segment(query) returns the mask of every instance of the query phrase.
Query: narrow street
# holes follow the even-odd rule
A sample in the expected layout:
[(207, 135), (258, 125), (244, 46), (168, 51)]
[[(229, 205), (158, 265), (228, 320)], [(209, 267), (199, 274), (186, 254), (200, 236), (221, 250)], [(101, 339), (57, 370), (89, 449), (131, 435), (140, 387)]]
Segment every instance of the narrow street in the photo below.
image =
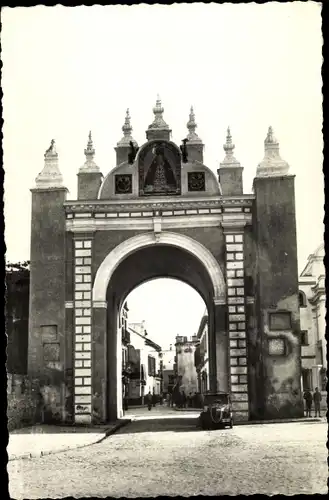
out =
[(157, 408), (148, 413), (145, 409), (130, 410), (126, 416), (134, 419), (131, 423), (100, 443), (84, 448), (47, 456), (37, 459), (12, 461), (8, 465), (10, 494), (12, 498), (61, 498), (69, 496), (80, 497), (104, 496), (123, 497), (139, 497), (165, 495), (192, 496), (196, 495), (279, 494), (310, 494), (327, 492), (327, 424), (323, 422), (309, 422), (236, 426), (232, 429), (205, 431), (196, 429), (196, 414), (189, 412), (179, 412), (166, 408)]

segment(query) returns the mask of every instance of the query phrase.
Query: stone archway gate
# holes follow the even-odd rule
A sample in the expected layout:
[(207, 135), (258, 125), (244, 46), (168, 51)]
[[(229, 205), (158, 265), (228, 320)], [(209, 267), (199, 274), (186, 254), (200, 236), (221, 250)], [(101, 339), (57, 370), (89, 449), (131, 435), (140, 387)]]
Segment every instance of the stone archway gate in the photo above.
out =
[[(72, 235), (74, 243), (74, 301), (66, 301), (66, 309), (73, 308), (74, 318), (74, 374), (75, 422), (91, 422), (93, 362), (92, 345), (98, 329), (104, 327), (106, 320), (106, 290), (112, 274), (121, 261), (132, 252), (149, 245), (166, 244), (183, 248), (197, 257), (205, 266), (211, 277), (214, 289), (214, 307), (211, 321), (216, 323), (214, 328), (226, 332), (228, 336), (228, 351), (222, 355), (228, 355), (228, 387), (232, 392), (234, 407), (240, 418), (249, 419), (248, 389), (247, 337), (246, 332), (246, 301), (244, 285), (244, 243), (245, 227), (251, 223), (250, 208), (253, 196), (245, 195), (239, 199), (225, 200), (225, 206), (217, 207), (223, 204), (219, 197), (211, 202), (207, 201), (195, 200), (191, 209), (191, 200), (185, 205), (181, 201), (179, 210), (173, 210), (172, 204), (160, 205), (162, 210), (154, 210), (154, 206), (144, 208), (143, 219), (135, 219), (132, 211), (127, 218), (127, 212), (115, 212), (116, 206), (102, 207), (103, 217), (98, 213), (99, 207), (88, 204), (66, 204), (66, 229)], [(99, 254), (97, 233), (110, 235), (114, 228), (117, 232), (124, 230), (127, 236), (107, 253), (96, 263), (94, 254)], [(209, 248), (209, 228), (215, 228), (222, 236), (218, 242), (218, 247), (224, 245), (225, 260), (219, 263)], [(135, 233), (138, 226), (143, 231), (134, 236), (130, 236), (130, 232)], [(202, 243), (187, 234), (196, 234)], [(183, 226), (185, 230), (183, 235), (177, 232)], [(116, 218), (107, 217), (114, 213)], [(86, 212), (87, 206), (90, 212)]]

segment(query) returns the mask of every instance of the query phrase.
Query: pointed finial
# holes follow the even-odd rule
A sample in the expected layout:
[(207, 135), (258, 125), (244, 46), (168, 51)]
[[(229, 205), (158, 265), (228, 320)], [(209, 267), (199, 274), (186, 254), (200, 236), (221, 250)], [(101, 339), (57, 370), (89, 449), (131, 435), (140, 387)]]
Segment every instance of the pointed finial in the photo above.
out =
[(195, 142), (202, 143), (202, 141), (195, 131), (197, 127), (197, 124), (195, 120), (195, 119), (194, 109), (192, 105), (190, 109), (189, 120), (187, 124), (187, 128), (189, 132), (187, 136), (188, 142)]
[(164, 129), (168, 130), (169, 128), (165, 121), (164, 120), (162, 114), (163, 116), (164, 109), (162, 106), (161, 100), (159, 95), (157, 95), (157, 98), (155, 107), (153, 107), (153, 112), (155, 116), (153, 123), (147, 128), (150, 129)]
[(270, 125), (268, 131), (267, 136), (264, 142), (266, 144), (278, 144), (278, 143), (275, 137), (274, 137), (272, 125), (271, 127)]
[(220, 165), (223, 166), (231, 166), (238, 167), (241, 165), (240, 164), (236, 159), (233, 154), (233, 152), (235, 148), (235, 146), (232, 141), (232, 137), (230, 129), (230, 127), (227, 128), (226, 142), (223, 146), (223, 148), (225, 152), (225, 157), (223, 161)]
[(154, 112), (156, 119), (157, 117), (162, 118), (162, 115), (164, 111), (164, 109), (162, 106), (161, 100), (159, 94), (157, 96), (155, 108), (154, 106), (153, 110), (153, 114)]
[(87, 160), (93, 160), (95, 154), (95, 150), (93, 146), (92, 136), (90, 131), (88, 135), (88, 140), (87, 147), (84, 151), (85, 157), (86, 155)]
[(63, 179), (61, 173), (59, 169), (58, 160), (58, 154), (56, 150), (55, 144), (55, 140), (51, 140), (50, 147), (46, 151), (44, 155), (44, 166), (42, 171), (40, 172), (35, 180), (37, 189), (54, 188), (63, 188)]
[(226, 154), (226, 158), (233, 158), (233, 152), (235, 148), (235, 146), (232, 142), (232, 138), (230, 130), (230, 127), (228, 127), (227, 130), (226, 142), (223, 147)]
[(271, 126), (268, 128), (268, 132), (264, 142), (264, 147), (265, 151), (264, 158), (257, 168), (256, 177), (271, 177), (276, 176), (287, 175), (289, 170), (289, 164), (281, 158), (279, 150), (279, 143), (275, 137), (273, 132), (273, 128)]
[(44, 155), (45, 157), (56, 156), (57, 154), (55, 143), (55, 140), (53, 139), (52, 138), (50, 146), (46, 151)]
[(195, 121), (195, 116), (193, 107), (192, 105), (190, 109), (189, 120), (187, 124), (187, 127), (189, 131), (190, 135), (191, 134), (195, 133), (195, 129), (197, 128), (197, 125)]
[(85, 157), (86, 155), (86, 160), (83, 166), (80, 167), (79, 172), (90, 173), (99, 172), (99, 168), (94, 161), (95, 151), (93, 144), (92, 135), (90, 130), (88, 137), (87, 147), (84, 151)]
[(125, 137), (131, 136), (132, 128), (130, 120), (131, 116), (130, 118), (129, 107), (126, 111), (125, 121), (123, 126), (122, 129), (123, 132)]
[(130, 111), (127, 107), (124, 124), (122, 127), (122, 130), (124, 135), (121, 140), (117, 143), (117, 147), (129, 147), (130, 142), (131, 142), (136, 146), (137, 146), (137, 142), (133, 139), (132, 135), (132, 131), (133, 129), (131, 125), (131, 120)]

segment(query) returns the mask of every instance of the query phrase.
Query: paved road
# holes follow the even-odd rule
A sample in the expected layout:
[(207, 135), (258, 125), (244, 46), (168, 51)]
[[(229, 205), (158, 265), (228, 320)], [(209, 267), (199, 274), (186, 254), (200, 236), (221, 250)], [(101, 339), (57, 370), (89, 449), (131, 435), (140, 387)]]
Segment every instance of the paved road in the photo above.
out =
[(98, 497), (139, 497), (163, 495), (180, 495), (185, 496), (226, 494), (230, 495), (245, 494), (302, 494), (326, 493), (328, 472), (326, 443), (327, 423), (299, 423), (237, 426), (230, 430), (205, 431), (195, 430), (195, 420), (189, 415), (167, 413), (167, 418), (153, 411), (149, 417), (141, 414), (130, 424), (101, 443), (85, 448), (30, 460), (13, 461), (8, 464), (11, 498), (29, 498)]

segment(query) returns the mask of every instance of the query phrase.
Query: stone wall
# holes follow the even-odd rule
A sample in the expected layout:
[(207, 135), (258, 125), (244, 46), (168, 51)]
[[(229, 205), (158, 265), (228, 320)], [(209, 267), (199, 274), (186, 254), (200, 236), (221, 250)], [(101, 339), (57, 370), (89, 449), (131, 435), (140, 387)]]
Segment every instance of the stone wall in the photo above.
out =
[(39, 423), (52, 424), (70, 422), (70, 416), (65, 409), (67, 399), (71, 396), (63, 383), (59, 387), (48, 383), (40, 383), (40, 380), (20, 375), (7, 373), (8, 380), (7, 385), (7, 407), (8, 429), (9, 431), (29, 425)]
[(10, 373), (14, 373), (23, 375), (27, 373), (28, 345), (28, 328), (29, 306), (29, 269), (20, 269), (6, 272), (6, 323), (7, 345), (7, 369)]
[(8, 374), (7, 391), (7, 406), (8, 430), (9, 432), (15, 429), (36, 423), (41, 421), (42, 417), (42, 398), (40, 394), (38, 384), (29, 380), (28, 377), (14, 374)]

